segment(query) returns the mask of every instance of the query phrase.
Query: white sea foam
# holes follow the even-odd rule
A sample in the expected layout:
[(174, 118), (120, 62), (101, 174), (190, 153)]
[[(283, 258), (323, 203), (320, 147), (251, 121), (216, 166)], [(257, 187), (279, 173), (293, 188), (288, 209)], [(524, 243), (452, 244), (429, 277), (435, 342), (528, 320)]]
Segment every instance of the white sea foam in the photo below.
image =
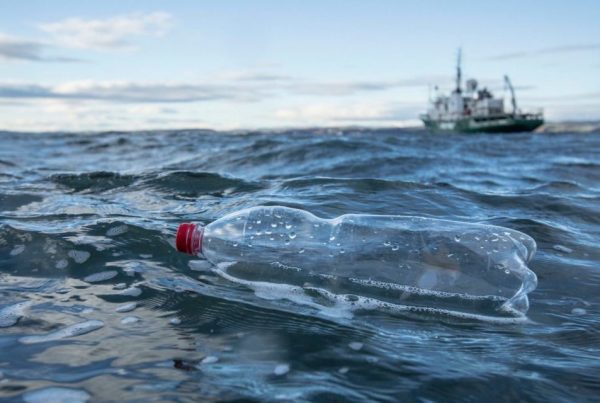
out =
[[(352, 318), (356, 311), (382, 311), (394, 315), (411, 314), (424, 314), (468, 320), (474, 320), (502, 324), (527, 323), (531, 321), (520, 311), (503, 306), (506, 313), (512, 317), (501, 317), (437, 308), (421, 306), (405, 305), (382, 301), (375, 298), (367, 297), (351, 294), (337, 294), (318, 287), (302, 287), (285, 284), (255, 281), (251, 281), (240, 279), (227, 273), (227, 268), (236, 263), (234, 261), (217, 265), (215, 272), (227, 280), (246, 286), (252, 289), (258, 297), (269, 300), (288, 300), (305, 306), (309, 306), (318, 309), (319, 313), (323, 315), (338, 318)], [(330, 303), (326, 305), (315, 301), (315, 295), (325, 299)]]

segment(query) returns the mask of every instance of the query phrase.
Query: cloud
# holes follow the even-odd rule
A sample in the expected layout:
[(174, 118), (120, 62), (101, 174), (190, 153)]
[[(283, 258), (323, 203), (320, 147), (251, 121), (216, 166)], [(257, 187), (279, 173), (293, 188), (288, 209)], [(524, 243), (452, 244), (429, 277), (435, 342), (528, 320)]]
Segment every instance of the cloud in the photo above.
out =
[(253, 102), (270, 99), (278, 95), (289, 96), (301, 95), (320, 96), (335, 96), (352, 95), (364, 92), (383, 91), (399, 87), (420, 86), (437, 78), (433, 77), (391, 81), (314, 82), (297, 80), (290, 77), (271, 74), (252, 73), (251, 75), (239, 75), (234, 79), (227, 80), (217, 79), (210, 82), (192, 83), (160, 82), (128, 82), (76, 81), (55, 85), (47, 85), (32, 83), (0, 83), (0, 99), (51, 99), (99, 101), (129, 103), (182, 103), (225, 100), (243, 102)]
[(290, 76), (277, 74), (273, 73), (257, 71), (228, 71), (217, 74), (215, 78), (222, 80), (227, 80), (245, 82), (282, 82), (291, 81), (294, 79)]
[(17, 38), (2, 34), (0, 34), (0, 59), (23, 61), (46, 62), (71, 62), (82, 61), (80, 59), (45, 55), (46, 51), (52, 47), (48, 44), (43, 42), (33, 41)]
[(591, 51), (600, 49), (600, 43), (592, 43), (590, 44), (575, 44), (552, 47), (542, 48), (536, 50), (522, 51), (500, 54), (487, 58), (487, 60), (506, 60), (530, 57), (551, 54), (559, 54), (583, 51)]
[(132, 103), (163, 103), (196, 102), (221, 100), (240, 101), (255, 101), (259, 95), (256, 90), (249, 88), (244, 89), (236, 86), (213, 84), (158, 83), (105, 82), (83, 81), (75, 81), (53, 86), (34, 84), (0, 84), (0, 98), (81, 100)]
[(288, 89), (291, 92), (307, 95), (316, 95), (335, 96), (352, 95), (362, 92), (369, 92), (390, 90), (397, 88), (426, 86), (436, 82), (446, 82), (450, 80), (450, 76), (422, 76), (401, 80), (360, 81), (332, 82), (298, 82), (289, 84)]
[(161, 36), (167, 33), (171, 27), (173, 18), (170, 14), (163, 12), (155, 12), (146, 14), (132, 14), (103, 19), (92, 19), (70, 18), (57, 22), (41, 24), (39, 28), (43, 31), (49, 33), (56, 42), (68, 47), (88, 49), (127, 49), (132, 47), (131, 37), (140, 36)]
[(415, 117), (422, 108), (422, 105), (410, 104), (380, 104), (376, 105), (370, 103), (366, 104), (339, 105), (325, 104), (311, 104), (293, 108), (284, 108), (280, 109), (275, 112), (275, 117), (281, 120), (294, 121), (331, 122), (344, 123), (369, 122), (396, 122), (410, 119)]

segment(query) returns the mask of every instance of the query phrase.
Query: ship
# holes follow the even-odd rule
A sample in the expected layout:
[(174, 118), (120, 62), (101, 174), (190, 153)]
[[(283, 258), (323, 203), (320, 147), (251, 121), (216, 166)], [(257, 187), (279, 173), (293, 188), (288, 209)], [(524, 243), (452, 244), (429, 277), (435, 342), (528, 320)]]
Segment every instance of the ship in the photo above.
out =
[(457, 60), (456, 77), (456, 86), (450, 95), (439, 95), (436, 87), (436, 94), (432, 100), (430, 96), (430, 105), (427, 112), (419, 116), (427, 129), (437, 132), (492, 133), (530, 132), (544, 124), (543, 112), (524, 112), (517, 108), (517, 103), (513, 86), (508, 76), (504, 74), (504, 85), (510, 91), (511, 99), (511, 107), (509, 112), (504, 109), (504, 98), (495, 98), (491, 91), (486, 88), (478, 88), (478, 83), (474, 78), (466, 81), (464, 91), (462, 87), (461, 52), (459, 49)]

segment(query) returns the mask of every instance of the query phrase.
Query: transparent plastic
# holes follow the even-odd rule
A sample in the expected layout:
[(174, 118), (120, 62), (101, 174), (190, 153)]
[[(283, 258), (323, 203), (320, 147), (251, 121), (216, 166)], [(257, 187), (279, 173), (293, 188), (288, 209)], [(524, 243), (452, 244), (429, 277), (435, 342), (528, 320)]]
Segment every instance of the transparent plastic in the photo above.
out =
[(502, 227), (409, 216), (346, 214), (333, 219), (324, 219), (302, 210), (276, 206), (251, 208), (232, 213), (203, 227), (197, 226), (194, 237), (201, 237), (201, 250), (197, 253), (216, 265), (229, 264), (228, 275), (248, 281), (287, 283), (304, 287), (313, 287), (347, 295), (355, 294), (393, 303), (493, 314), (524, 315), (529, 307), (527, 294), (537, 286), (536, 276), (526, 265), (536, 251), (535, 240), (523, 233)]

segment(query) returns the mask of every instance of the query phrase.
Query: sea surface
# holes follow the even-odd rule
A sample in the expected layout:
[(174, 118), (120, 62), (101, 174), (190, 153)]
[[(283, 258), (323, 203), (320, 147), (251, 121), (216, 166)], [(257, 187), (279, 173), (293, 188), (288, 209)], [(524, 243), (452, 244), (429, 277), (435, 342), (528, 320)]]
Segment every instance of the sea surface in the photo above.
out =
[[(600, 394), (600, 134), (550, 133), (502, 135), (434, 135), (418, 130), (315, 129), (290, 131), (216, 132), (206, 130), (87, 133), (0, 133), (0, 401), (232, 401), (554, 401), (597, 401)], [(528, 321), (505, 323), (424, 313), (405, 315), (370, 309), (339, 313), (299, 302), (282, 291), (260, 292), (217, 275), (208, 262), (176, 252), (173, 242), (178, 223), (188, 220), (209, 223), (230, 212), (257, 205), (279, 205), (300, 208), (326, 218), (351, 213), (410, 215), (498, 225), (524, 232), (534, 238), (539, 249), (529, 266), (538, 276), (538, 286), (529, 296)]]

